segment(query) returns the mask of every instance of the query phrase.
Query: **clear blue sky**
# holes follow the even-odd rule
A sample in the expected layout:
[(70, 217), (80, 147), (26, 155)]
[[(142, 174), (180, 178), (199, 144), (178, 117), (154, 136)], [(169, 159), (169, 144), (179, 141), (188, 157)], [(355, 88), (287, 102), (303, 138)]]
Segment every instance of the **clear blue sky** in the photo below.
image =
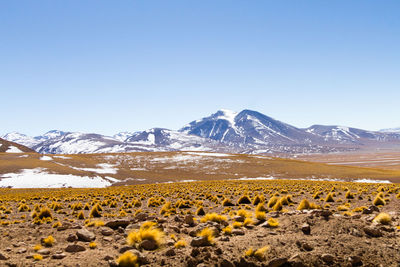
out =
[(252, 109), (299, 127), (307, 127), (313, 124), (339, 124), (373, 130), (400, 125), (400, 1), (349, 1), (214, 1), (16, 1), (0, 1), (0, 61), (1, 119), (0, 134), (12, 131), (35, 135), (54, 129), (111, 134), (124, 130), (133, 131), (156, 127), (176, 129), (191, 121), (212, 113), (221, 108), (236, 110)]

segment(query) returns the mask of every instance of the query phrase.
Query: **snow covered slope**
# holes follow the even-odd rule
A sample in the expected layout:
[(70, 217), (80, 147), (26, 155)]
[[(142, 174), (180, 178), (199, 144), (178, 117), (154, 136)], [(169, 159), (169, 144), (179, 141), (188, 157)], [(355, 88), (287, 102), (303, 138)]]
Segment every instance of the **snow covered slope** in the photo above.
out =
[(30, 153), (34, 152), (33, 150), (29, 148), (22, 145), (18, 144), (14, 142), (11, 142), (7, 140), (0, 138), (0, 154), (1, 152), (10, 153), (23, 153), (27, 152)]
[(178, 131), (160, 128), (153, 128), (145, 131), (135, 132), (120, 132), (111, 137), (98, 134), (67, 132), (53, 130), (40, 136), (31, 137), (15, 132), (4, 135), (3, 138), (29, 147), (40, 153), (67, 154), (92, 153), (102, 153), (166, 151), (210, 151), (236, 153), (262, 154), (267, 153), (319, 153), (355, 150), (361, 147), (373, 146), (377, 147), (392, 145), (400, 146), (400, 133), (393, 130), (382, 132), (377, 132), (341, 126), (334, 126), (314, 125), (304, 130), (267, 116), (256, 111), (248, 110), (237, 112), (222, 109), (209, 116), (191, 122), (183, 127)]

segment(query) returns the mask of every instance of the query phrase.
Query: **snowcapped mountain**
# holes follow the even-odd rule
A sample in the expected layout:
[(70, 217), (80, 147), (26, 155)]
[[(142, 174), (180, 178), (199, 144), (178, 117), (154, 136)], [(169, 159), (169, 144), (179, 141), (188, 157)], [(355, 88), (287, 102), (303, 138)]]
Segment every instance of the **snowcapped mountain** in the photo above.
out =
[[(32, 149), (40, 153), (47, 154), (70, 154), (93, 153), (110, 153), (133, 152), (168, 151), (190, 150), (191, 151), (229, 151), (229, 149), (215, 141), (209, 139), (205, 139), (200, 137), (166, 129), (155, 128), (146, 131), (131, 133), (129, 134), (125, 132), (117, 134), (112, 137), (100, 135), (101, 134), (54, 131), (49, 132), (41, 136), (33, 137), (29, 137), (25, 135), (16, 133), (4, 135), (7, 137), (12, 138), (18, 142), (25, 142), (29, 144)], [(31, 142), (26, 142), (27, 139)], [(19, 141), (17, 137), (21, 138)]]
[(30, 137), (24, 134), (23, 134), (16, 132), (10, 132), (12, 133), (8, 133), (0, 137), (11, 142), (14, 142), (28, 147), (32, 147), (40, 143), (41, 142), (37, 140), (33, 137)]
[(295, 146), (308, 146), (313, 142), (322, 141), (320, 137), (308, 133), (303, 130), (274, 119), (255, 111), (248, 110), (244, 110), (239, 113), (224, 110), (220, 110), (208, 117), (192, 122), (180, 129), (181, 132), (215, 140), (233, 147), (240, 148), (249, 153), (254, 153), (254, 151), (273, 149), (270, 151), (283, 150), (282, 146), (292, 145)]
[(400, 133), (400, 126), (399, 128), (395, 128), (381, 129), (380, 132), (389, 133)]
[(293, 153), (332, 152), (354, 150), (371, 146), (395, 145), (400, 147), (400, 132), (389, 131), (381, 132), (368, 131), (349, 127), (316, 125), (304, 129), (298, 128), (267, 116), (256, 111), (248, 110), (237, 112), (226, 110), (220, 110), (215, 113), (201, 119), (193, 121), (177, 131), (159, 128), (153, 128), (145, 131), (135, 132), (120, 132), (111, 137), (93, 133), (91, 134), (86, 133), (66, 132), (55, 130), (50, 131), (41, 136), (31, 137), (15, 132), (4, 135), (4, 139), (24, 145), (40, 153), (57, 154), (103, 153), (111, 153), (145, 151), (207, 151), (260, 154), (267, 153)]
[(304, 130), (308, 132), (318, 136), (323, 137), (325, 141), (333, 143), (346, 144), (356, 144), (360, 145), (366, 142), (390, 142), (400, 140), (400, 135), (395, 133), (388, 132), (386, 133), (371, 131), (364, 130), (355, 128), (340, 126), (330, 126), (318, 125), (314, 125)]
[(149, 130), (135, 133), (124, 141), (132, 144), (145, 145), (156, 148), (160, 149), (161, 148), (165, 151), (186, 150), (195, 151), (199, 150), (204, 151), (227, 150), (227, 148), (224, 148), (220, 143), (213, 140), (200, 137), (180, 132), (167, 129), (158, 128), (154, 128)]

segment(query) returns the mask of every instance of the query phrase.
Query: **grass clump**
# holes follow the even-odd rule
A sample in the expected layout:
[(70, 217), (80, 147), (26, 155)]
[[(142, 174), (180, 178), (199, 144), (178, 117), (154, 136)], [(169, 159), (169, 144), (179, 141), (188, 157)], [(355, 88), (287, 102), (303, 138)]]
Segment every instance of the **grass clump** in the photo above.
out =
[(90, 250), (91, 249), (93, 249), (97, 248), (97, 244), (95, 242), (91, 242), (89, 245)]
[(117, 260), (117, 262), (118, 266), (123, 267), (138, 267), (139, 265), (139, 263), (138, 256), (129, 251), (126, 251), (126, 252), (119, 256), (119, 257)]
[(34, 261), (39, 261), (43, 259), (43, 256), (39, 254), (34, 254), (33, 257)]
[(179, 249), (180, 248), (186, 247), (187, 246), (187, 242), (183, 239), (181, 239), (177, 241), (174, 245), (174, 247)]
[(208, 246), (209, 245), (215, 244), (214, 243), (214, 233), (212, 229), (211, 231), (211, 229), (207, 227), (202, 230), (201, 231), (201, 232), (197, 234), (197, 236), (204, 237), (208, 238), (207, 239)]
[(157, 248), (161, 246), (164, 240), (165, 235), (163, 231), (155, 227), (157, 223), (151, 222), (147, 222), (143, 223), (139, 230), (136, 230), (129, 233), (127, 237), (127, 241), (128, 245), (133, 246), (140, 244), (142, 241), (146, 240), (153, 241), (155, 244)]
[(240, 197), (237, 202), (237, 204), (251, 204), (251, 201), (247, 195), (243, 195), (245, 196)]
[(269, 246), (265, 246), (256, 250), (252, 249), (254, 248), (249, 248), (249, 249), (245, 251), (245, 256), (248, 257), (253, 257), (260, 261), (264, 261), (266, 258), (266, 254), (270, 249), (270, 247)]
[(373, 219), (373, 222), (385, 225), (387, 225), (391, 224), (392, 220), (391, 216), (388, 214), (383, 212), (379, 214)]
[(314, 203), (310, 203), (307, 199), (303, 199), (300, 203), (298, 207), (297, 206), (297, 210), (303, 210), (318, 209), (321, 207), (319, 206)]
[(382, 205), (383, 207), (386, 203), (386, 200), (385, 202), (383, 194), (382, 192), (378, 194), (377, 195), (373, 201), (373, 205), (377, 206)]
[(41, 241), (42, 245), (44, 245), (46, 247), (52, 247), (55, 241), (54, 237), (50, 235), (51, 236), (46, 237), (48, 238), (43, 238)]
[(278, 220), (273, 218), (269, 218), (267, 221), (267, 226), (273, 228), (275, 228), (279, 226), (279, 224)]
[(222, 203), (223, 206), (234, 206), (234, 205), (230, 199), (226, 198), (225, 198)]
[(100, 205), (99, 204), (95, 204), (91, 210), (89, 214), (89, 217), (92, 218), (97, 217), (95, 218), (102, 217), (101, 213), (102, 209)]
[(230, 235), (232, 234), (232, 230), (233, 230), (232, 226), (229, 225), (222, 229), (222, 232), (226, 235)]
[(255, 218), (259, 220), (260, 221), (265, 221), (266, 219), (266, 212), (262, 211), (256, 211), (255, 214)]
[(202, 216), (206, 214), (203, 207), (202, 206), (200, 207), (196, 210), (195, 214), (199, 216)]
[(334, 198), (334, 194), (332, 193), (330, 193), (326, 196), (325, 201), (326, 202), (335, 202)]
[(227, 217), (223, 215), (220, 215), (216, 213), (207, 213), (202, 219), (201, 217), (201, 222), (204, 223), (208, 221), (211, 221), (219, 223), (227, 221)]

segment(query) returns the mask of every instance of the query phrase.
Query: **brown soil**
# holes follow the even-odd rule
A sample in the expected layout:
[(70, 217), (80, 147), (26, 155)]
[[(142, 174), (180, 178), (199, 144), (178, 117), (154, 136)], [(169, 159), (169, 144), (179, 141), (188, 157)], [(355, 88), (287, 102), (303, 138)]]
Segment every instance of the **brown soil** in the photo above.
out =
[[(400, 199), (396, 198), (400, 191), (399, 184), (372, 184), (276, 180), (272, 181), (225, 181), (161, 184), (128, 186), (99, 189), (75, 189), (33, 190), (0, 189), (0, 198), (1, 221), (0, 230), (0, 266), (114, 266), (118, 257), (127, 249), (140, 254), (147, 262), (146, 266), (346, 266), (397, 266), (400, 262), (400, 243), (399, 218)], [(273, 217), (280, 223), (276, 228), (263, 227), (262, 222), (253, 218), (254, 223), (247, 227), (242, 226), (238, 228), (245, 235), (225, 235), (221, 229), (239, 219), (234, 212), (243, 209), (253, 217), (256, 205), (251, 204), (236, 204), (239, 198), (245, 195), (252, 201), (258, 195), (264, 196), (267, 203), (272, 196), (282, 197), (291, 195), (291, 202), (280, 211), (268, 210), (266, 219)], [(137, 246), (127, 247), (127, 235), (139, 227), (145, 221), (154, 221), (165, 234), (161, 246), (155, 250), (149, 251)], [(91, 222), (100, 220), (106, 223), (110, 221), (123, 220), (129, 224), (117, 229), (85, 225), (85, 220), (79, 220), (70, 206), (79, 202), (94, 207), (96, 202), (103, 206), (102, 217), (90, 219)], [(30, 211), (24, 212), (16, 210), (23, 201), (31, 210), (36, 205), (52, 207), (53, 201), (62, 205), (58, 211), (51, 210), (53, 218), (51, 223), (33, 224)], [(213, 244), (197, 247), (191, 245), (195, 231), (209, 226), (216, 234)], [(213, 222), (201, 223), (202, 215), (194, 215), (195, 223), (188, 225), (189, 214), (194, 214), (199, 206), (203, 206), (206, 213), (216, 213), (226, 216), (227, 221), (220, 223)], [(49, 236), (55, 237), (55, 242), (41, 261), (36, 261), (31, 257), (35, 254), (33, 247), (40, 243), (41, 238)], [(97, 248), (89, 249), (89, 242), (79, 241), (67, 241), (68, 236), (76, 236), (78, 229), (72, 228), (85, 228), (94, 233)], [(369, 212), (361, 212), (353, 209), (364, 206), (368, 207), (372, 206), (372, 201), (380, 191), (386, 205), (371, 208)], [(269, 247), (262, 260), (252, 256), (245, 258), (244, 254), (250, 247), (258, 249), (265, 246)], [(296, 210), (303, 198), (324, 208), (312, 210)], [(380, 212), (387, 212), (392, 219), (389, 225), (371, 222)], [(72, 253), (66, 252), (66, 246), (76, 244), (85, 247), (85, 251)], [(187, 247), (175, 248), (172, 234), (178, 239), (186, 239)], [(326, 206), (325, 197), (330, 191), (335, 192), (334, 202), (329, 202), (330, 206)], [(148, 207), (148, 200), (153, 197), (159, 197), (159, 203), (154, 207)], [(160, 211), (164, 203), (171, 201), (171, 208), (161, 216)], [(222, 206), (223, 198), (229, 198), (235, 205), (231, 207)], [(57, 221), (61, 222), (66, 229), (51, 227)], [(178, 207), (180, 201), (187, 201), (188, 207)], [(346, 199), (346, 191), (353, 192), (353, 198)], [(104, 229), (111, 230), (110, 236), (103, 236)], [(55, 255), (64, 255), (64, 259), (54, 259)], [(338, 211), (345, 206), (349, 208), (348, 212)], [(84, 210), (85, 218), (89, 218), (89, 210)], [(140, 207), (128, 206), (138, 201)], [(307, 233), (305, 223), (310, 226), (310, 234)], [(121, 209), (128, 214), (121, 216)]]

